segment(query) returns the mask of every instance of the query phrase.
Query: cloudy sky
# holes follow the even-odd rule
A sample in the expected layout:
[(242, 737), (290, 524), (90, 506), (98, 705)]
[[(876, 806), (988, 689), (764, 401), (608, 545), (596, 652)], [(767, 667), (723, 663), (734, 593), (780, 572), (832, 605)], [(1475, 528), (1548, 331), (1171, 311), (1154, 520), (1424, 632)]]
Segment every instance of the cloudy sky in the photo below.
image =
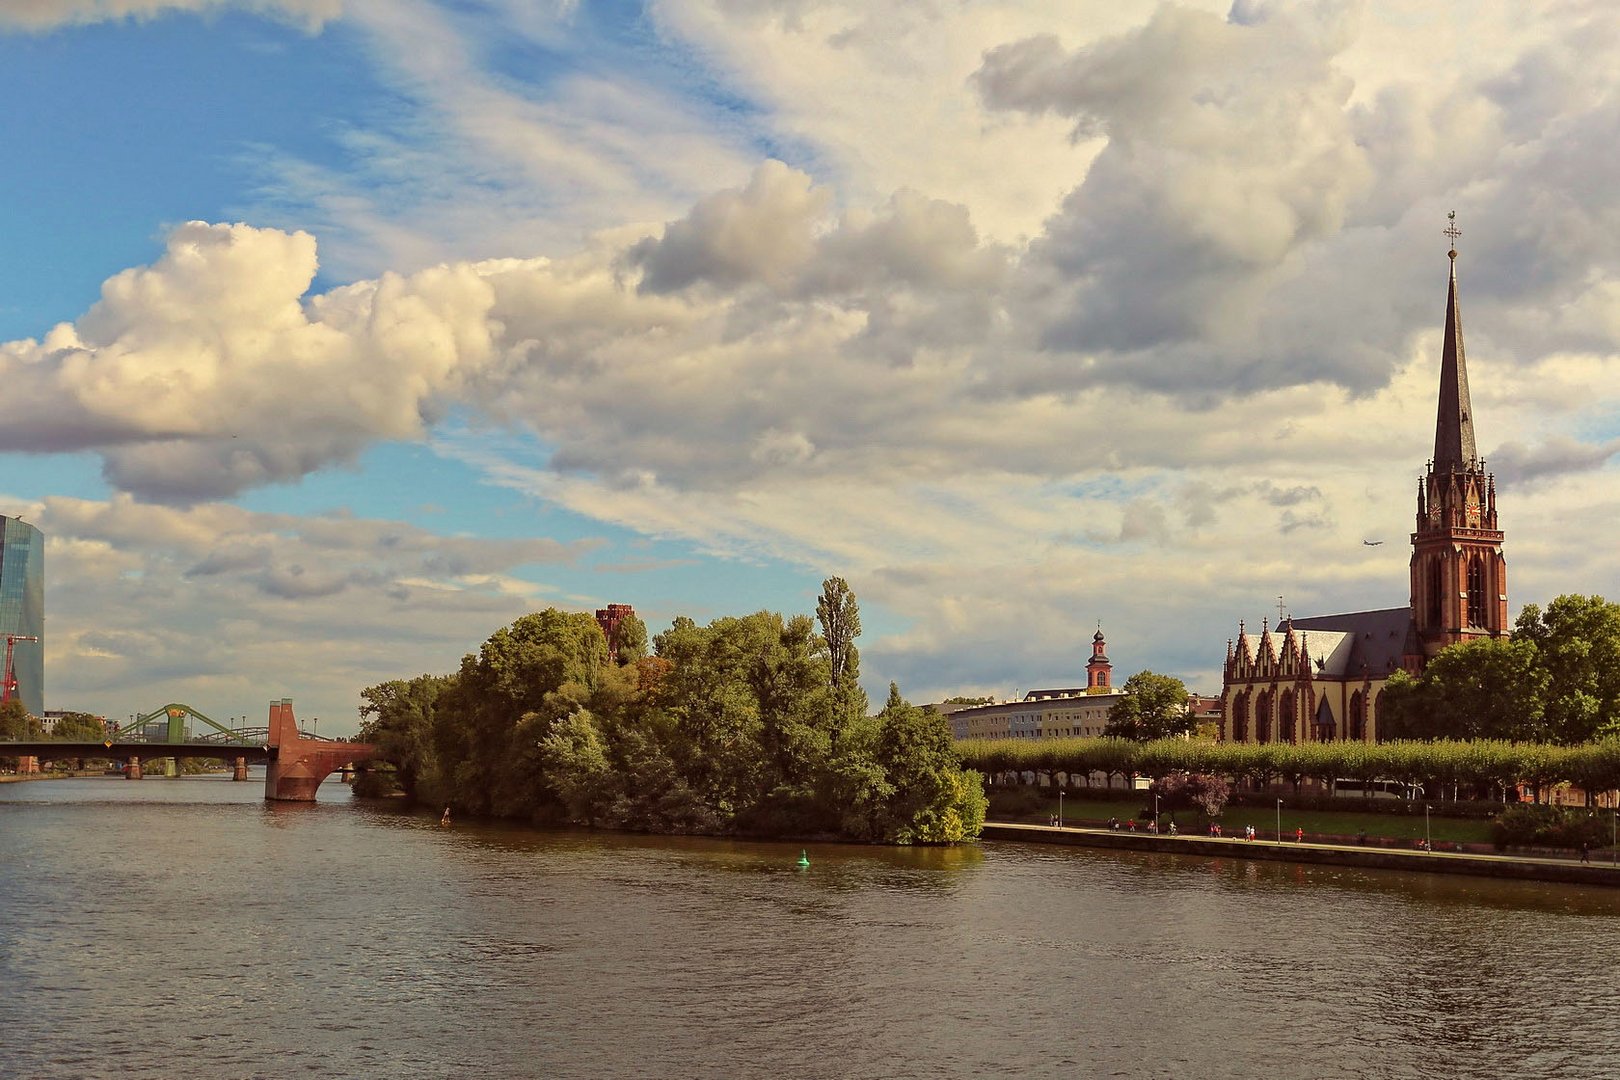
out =
[(632, 602), (656, 632), (673, 617), (809, 610), (822, 577), (845, 575), (864, 606), (863, 672), (872, 692), (894, 679), (914, 699), (1072, 683), (1100, 621), (1119, 671), (1166, 670), (1211, 693), (1237, 619), (1403, 605), (1416, 480), (1430, 451), (1446, 275), (1445, 213), (1457, 211), (1464, 320), (1479, 442), (1499, 480), (1514, 609), (1569, 591), (1619, 594), (1620, 447), (1620, 16), (1603, 0), (1161, 3), (1024, 0), (0, 0), (0, 506), (47, 532), (48, 706), (126, 715), (179, 699), (223, 720), (287, 695), (326, 732), (352, 730), (363, 685), (451, 668), (494, 629), (529, 609)]

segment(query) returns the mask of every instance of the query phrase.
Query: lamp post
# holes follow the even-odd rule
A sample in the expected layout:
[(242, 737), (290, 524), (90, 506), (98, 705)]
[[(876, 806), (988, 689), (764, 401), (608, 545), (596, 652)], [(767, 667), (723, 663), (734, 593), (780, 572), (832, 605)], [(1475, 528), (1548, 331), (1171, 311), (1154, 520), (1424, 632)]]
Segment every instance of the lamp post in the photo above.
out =
[(1429, 804), (1425, 804), (1425, 852), (1433, 853), (1430, 827), (1430, 812), (1432, 808)]
[(1155, 809), (1153, 827), (1153, 833), (1159, 834), (1159, 816), (1160, 796), (1155, 793)]
[(1614, 811), (1611, 815), (1611, 865), (1620, 865), (1620, 852), (1617, 848), (1616, 840), (1620, 840), (1620, 811)]
[(1282, 834), (1280, 822), (1280, 812), (1283, 802), (1279, 797), (1276, 801), (1276, 828), (1277, 842), (1280, 846), (1282, 842)]
[(1064, 791), (1060, 788), (1058, 793), (1059, 799), (1059, 806), (1058, 825), (1060, 829), (1064, 826), (1064, 809), (1063, 805)]

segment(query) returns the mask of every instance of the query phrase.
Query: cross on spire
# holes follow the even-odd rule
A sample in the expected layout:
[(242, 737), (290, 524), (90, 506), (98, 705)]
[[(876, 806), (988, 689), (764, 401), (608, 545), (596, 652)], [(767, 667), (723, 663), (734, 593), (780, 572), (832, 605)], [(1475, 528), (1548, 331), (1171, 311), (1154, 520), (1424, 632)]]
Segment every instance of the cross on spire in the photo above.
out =
[(1451, 249), (1448, 253), (1454, 260), (1457, 254), (1456, 249), (1456, 241), (1462, 234), (1455, 224), (1456, 212), (1453, 210), (1448, 213), (1448, 226), (1443, 232), (1451, 242)]

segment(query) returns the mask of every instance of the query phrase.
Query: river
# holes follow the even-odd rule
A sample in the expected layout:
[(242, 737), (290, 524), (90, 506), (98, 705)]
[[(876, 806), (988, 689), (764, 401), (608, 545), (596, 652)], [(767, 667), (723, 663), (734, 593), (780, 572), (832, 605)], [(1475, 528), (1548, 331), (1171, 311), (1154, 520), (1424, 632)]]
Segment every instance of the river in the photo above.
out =
[(0, 1076), (25, 1078), (530, 1077), (1595, 1077), (1620, 1075), (1610, 961), (1620, 937), (1620, 891), (1010, 844), (928, 851), (811, 844), (809, 869), (796, 867), (801, 846), (534, 830), (438, 820), (356, 802), (334, 781), (313, 805), (265, 805), (261, 785), (207, 777), (135, 782), (95, 779), (0, 784)]

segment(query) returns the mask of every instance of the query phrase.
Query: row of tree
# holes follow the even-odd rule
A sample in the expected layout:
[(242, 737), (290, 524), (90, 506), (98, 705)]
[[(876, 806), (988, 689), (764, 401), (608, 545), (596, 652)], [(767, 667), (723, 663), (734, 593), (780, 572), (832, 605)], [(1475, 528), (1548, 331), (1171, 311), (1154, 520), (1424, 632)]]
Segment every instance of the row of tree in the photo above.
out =
[(1330, 787), (1340, 780), (1390, 780), (1423, 787), (1432, 794), (1457, 790), (1467, 797), (1492, 798), (1508, 787), (1527, 784), (1538, 790), (1569, 781), (1590, 793), (1620, 790), (1620, 737), (1573, 746), (1493, 740), (1462, 740), (1251, 744), (1173, 738), (1141, 743), (1119, 738), (1073, 738), (1053, 740), (965, 740), (957, 743), (964, 765), (988, 774), (1027, 773), (1065, 774), (1069, 783), (1089, 785), (1092, 774), (1112, 779), (1134, 776), (1162, 777), (1175, 773), (1206, 774), (1254, 784), (1314, 781)]
[(882, 842), (953, 842), (978, 835), (986, 804), (980, 777), (961, 768), (944, 718), (905, 702), (893, 685), (883, 710), (871, 717), (859, 681), (859, 612), (855, 596), (842, 578), (825, 581), (814, 618), (764, 612), (700, 624), (682, 616), (646, 648), (646, 629), (632, 617), (621, 627), (617, 662), (610, 661), (607, 641), (591, 616), (552, 609), (531, 614), (494, 633), (452, 676), (425, 675), (370, 687), (363, 692), (361, 738), (379, 744), (401, 791), (412, 800), (485, 815), (675, 832), (835, 836)]
[(1381, 698), (1379, 728), (1381, 737), (1419, 739), (1443, 737), (1499, 739), (1574, 745), (1620, 735), (1620, 606), (1599, 596), (1563, 595), (1550, 602), (1545, 611), (1528, 604), (1518, 618), (1512, 638), (1505, 641), (1479, 640), (1448, 647), (1431, 660), (1417, 679), (1399, 672), (1387, 682)]

